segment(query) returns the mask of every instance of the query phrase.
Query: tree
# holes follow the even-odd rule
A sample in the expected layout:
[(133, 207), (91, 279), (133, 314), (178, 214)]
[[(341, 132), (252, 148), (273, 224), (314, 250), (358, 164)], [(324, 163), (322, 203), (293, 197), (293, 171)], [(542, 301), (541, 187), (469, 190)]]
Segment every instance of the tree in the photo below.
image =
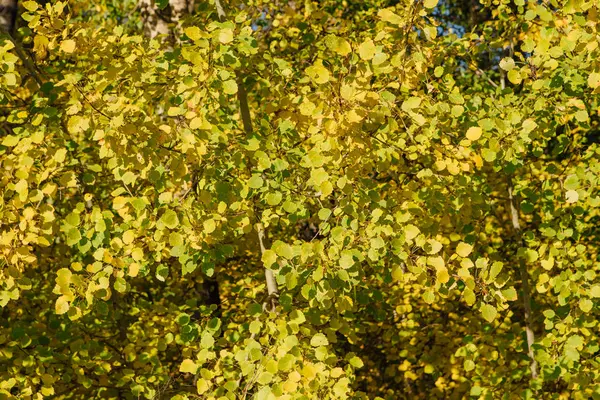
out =
[[(56, 2), (43, 7), (36, 1), (23, 2), (22, 27), (13, 38), (0, 38), (0, 179), (0, 395), (9, 398), (331, 399), (356, 398), (594, 398), (600, 395), (598, 363), (598, 158), (599, 86), (597, 7), (593, 2), (519, 2), (354, 1), (254, 2), (201, 3), (189, 18), (172, 20), (175, 3)], [(217, 279), (220, 303), (202, 300), (216, 286), (203, 284)], [(150, 13), (161, 20), (149, 25)]]
[(144, 33), (152, 39), (158, 35), (166, 35), (170, 33), (169, 26), (169, 22), (177, 22), (181, 20), (183, 16), (192, 12), (194, 7), (194, 0), (172, 0), (164, 1), (144, 0), (140, 0), (139, 7), (141, 13), (144, 29)]
[(0, 0), (0, 29), (8, 33), (12, 33), (15, 23), (17, 12), (17, 0)]

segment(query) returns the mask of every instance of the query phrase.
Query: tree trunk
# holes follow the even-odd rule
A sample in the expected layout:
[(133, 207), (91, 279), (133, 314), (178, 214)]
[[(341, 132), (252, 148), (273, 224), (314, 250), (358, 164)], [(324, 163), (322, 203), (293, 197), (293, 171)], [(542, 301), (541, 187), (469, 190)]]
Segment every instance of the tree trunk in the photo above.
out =
[[(524, 261), (520, 258), (519, 263), (519, 270), (522, 282), (523, 299), (525, 327), (528, 351), (528, 355), (530, 359), (530, 369), (532, 378), (536, 379), (538, 375), (538, 366), (535, 357), (533, 347), (535, 340), (535, 336), (533, 331), (532, 316), (531, 302), (528, 272)], [(508, 191), (510, 206), (512, 226), (517, 236), (520, 236), (521, 230), (518, 211), (514, 197), (514, 189), (511, 181), (509, 178), (508, 187)]]
[(154, 0), (139, 0), (139, 4), (144, 28), (144, 34), (149, 37), (153, 38), (159, 35), (169, 35), (173, 40), (174, 36), (169, 26), (170, 23), (178, 23), (184, 16), (189, 14), (193, 11), (194, 5), (194, 0), (169, 0), (169, 4), (163, 9), (159, 9)]
[(18, 5), (18, 0), (0, 0), (0, 30), (7, 33), (12, 34), (14, 30), (17, 13)]

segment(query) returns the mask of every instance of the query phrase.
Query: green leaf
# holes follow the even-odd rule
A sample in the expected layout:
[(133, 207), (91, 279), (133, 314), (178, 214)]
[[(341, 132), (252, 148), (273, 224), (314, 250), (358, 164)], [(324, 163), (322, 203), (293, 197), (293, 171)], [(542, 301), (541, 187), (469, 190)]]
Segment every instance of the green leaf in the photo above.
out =
[(70, 229), (67, 235), (67, 245), (72, 246), (76, 244), (81, 240), (81, 236), (80, 232), (78, 228), (74, 228)]
[(510, 287), (501, 291), (502, 295), (509, 301), (516, 301), (518, 298), (517, 293), (514, 287)]
[(363, 361), (359, 358), (360, 357), (355, 356), (351, 358), (350, 357), (349, 363), (356, 368), (362, 368), (364, 365)]
[(286, 372), (292, 369), (295, 362), (295, 357), (291, 354), (288, 353), (283, 356), (282, 357), (278, 362), (278, 369), (283, 372)]
[(165, 9), (169, 4), (169, 0), (155, 0), (155, 2), (156, 6), (160, 9)]

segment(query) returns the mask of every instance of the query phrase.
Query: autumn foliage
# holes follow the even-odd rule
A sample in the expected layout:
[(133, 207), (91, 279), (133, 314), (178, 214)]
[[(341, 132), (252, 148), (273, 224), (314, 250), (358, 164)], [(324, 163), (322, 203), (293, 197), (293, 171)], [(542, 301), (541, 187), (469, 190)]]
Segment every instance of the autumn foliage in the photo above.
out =
[(31, 1), (20, 1), (16, 30), (0, 32), (0, 399), (210, 399), (214, 400), (411, 399), (600, 399), (600, 192), (600, 33), (598, 0), (491, 0), (239, 1), (195, 1), (180, 7), (166, 0), (146, 1)]

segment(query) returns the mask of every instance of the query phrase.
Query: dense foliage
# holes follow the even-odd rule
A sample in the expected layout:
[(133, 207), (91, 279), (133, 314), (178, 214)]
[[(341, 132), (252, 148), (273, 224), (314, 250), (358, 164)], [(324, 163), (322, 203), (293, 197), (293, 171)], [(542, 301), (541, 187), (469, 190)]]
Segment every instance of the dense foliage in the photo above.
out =
[[(197, 2), (181, 16), (174, 1), (28, 1), (20, 2), (16, 30), (0, 33), (0, 399), (390, 399), (511, 398), (600, 399), (600, 276), (599, 245), (600, 3), (596, 0), (368, 0)], [(169, 27), (166, 35), (151, 24), (151, 17)]]

